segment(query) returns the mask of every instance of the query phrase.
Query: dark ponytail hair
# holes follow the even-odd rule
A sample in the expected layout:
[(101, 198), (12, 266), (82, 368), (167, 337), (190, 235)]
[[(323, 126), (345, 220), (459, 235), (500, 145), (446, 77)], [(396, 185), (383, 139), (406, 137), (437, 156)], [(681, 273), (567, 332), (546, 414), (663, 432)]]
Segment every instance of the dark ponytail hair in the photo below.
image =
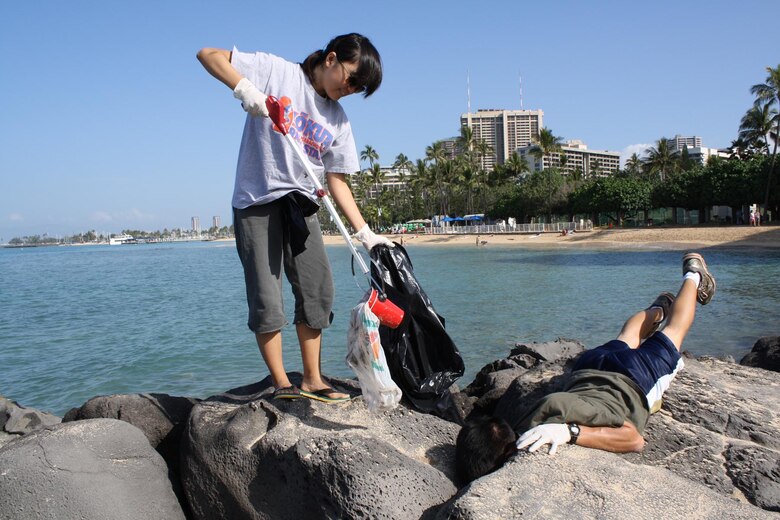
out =
[(350, 85), (362, 92), (364, 97), (368, 97), (378, 89), (382, 80), (382, 68), (380, 55), (368, 38), (356, 33), (350, 33), (333, 38), (328, 44), (324, 50), (318, 50), (309, 55), (301, 65), (309, 80), (313, 83), (315, 69), (324, 63), (325, 59), (330, 52), (334, 52), (338, 61), (342, 63), (357, 63), (358, 67), (349, 80)]

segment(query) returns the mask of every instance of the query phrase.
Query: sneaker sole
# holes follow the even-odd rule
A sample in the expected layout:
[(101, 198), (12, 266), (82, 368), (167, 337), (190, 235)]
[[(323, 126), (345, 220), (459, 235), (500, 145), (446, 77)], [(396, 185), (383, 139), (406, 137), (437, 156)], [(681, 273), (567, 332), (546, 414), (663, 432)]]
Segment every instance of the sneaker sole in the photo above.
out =
[[(696, 259), (700, 261), (703, 269), (703, 271), (690, 271), (691, 272), (696, 272), (700, 274), (702, 278), (702, 283), (700, 283), (697, 293), (697, 300), (700, 304), (705, 305), (709, 303), (716, 291), (716, 281), (709, 271), (703, 256), (697, 253), (689, 253), (683, 256), (683, 269), (687, 261), (691, 259)], [(707, 279), (710, 286), (711, 284), (711, 290), (703, 293), (707, 296), (702, 298), (702, 286), (705, 276)], [(684, 274), (689, 271), (684, 271)]]
[[(674, 303), (675, 297), (672, 293), (666, 292), (662, 292), (646, 310), (649, 310), (654, 307), (660, 307), (662, 310), (664, 315), (662, 320), (655, 323), (649, 332), (648, 337), (656, 332), (660, 327), (663, 322), (667, 321), (669, 312), (671, 308)], [(660, 304), (656, 305), (657, 302), (662, 299), (662, 296), (667, 296), (666, 300), (670, 302), (667, 308)]]

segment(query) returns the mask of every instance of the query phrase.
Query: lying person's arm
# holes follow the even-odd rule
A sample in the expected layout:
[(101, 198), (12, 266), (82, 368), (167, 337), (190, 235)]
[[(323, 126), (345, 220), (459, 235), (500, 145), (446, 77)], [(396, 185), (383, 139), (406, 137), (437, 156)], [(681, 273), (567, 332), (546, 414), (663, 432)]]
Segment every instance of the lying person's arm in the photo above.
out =
[[(574, 443), (580, 446), (618, 453), (635, 452), (641, 452), (644, 447), (645, 441), (633, 424), (627, 421), (620, 427), (595, 427), (579, 425), (579, 433)], [(548, 453), (555, 454), (558, 446), (570, 442), (571, 438), (569, 424), (551, 423), (539, 425), (522, 434), (516, 442), (517, 449), (527, 448), (530, 453), (547, 444), (551, 445)]]
[(643, 437), (639, 433), (636, 427), (631, 423), (627, 421), (620, 427), (593, 427), (580, 425), (580, 434), (576, 441), (576, 445), (618, 453), (639, 452), (643, 450), (645, 442)]

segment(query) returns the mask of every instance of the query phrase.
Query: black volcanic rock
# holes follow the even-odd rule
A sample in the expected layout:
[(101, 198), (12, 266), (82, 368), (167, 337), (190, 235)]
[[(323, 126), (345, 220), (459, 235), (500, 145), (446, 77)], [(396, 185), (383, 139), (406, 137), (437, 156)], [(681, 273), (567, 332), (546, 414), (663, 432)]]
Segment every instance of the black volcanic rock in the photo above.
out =
[[(710, 357), (695, 358), (685, 352), (685, 366), (664, 396), (664, 406), (647, 422), (644, 452), (619, 455), (566, 444), (552, 457), (543, 451), (517, 454), (504, 467), (458, 490), (454, 472), (454, 443), (460, 426), (401, 406), (394, 410), (370, 414), (360, 397), (339, 405), (306, 400), (273, 400), (269, 379), (202, 400), (149, 394), (95, 398), (68, 413), (62, 425), (46, 425), (31, 418), (27, 427), (41, 431), (17, 435), (0, 450), (0, 496), (11, 501), (0, 505), (0, 518), (60, 517), (65, 518), (123, 518), (128, 507), (139, 507), (133, 517), (248, 518), (498, 518), (559, 516), (569, 518), (776, 518), (780, 507), (780, 377), (776, 373)], [(489, 363), (462, 393), (452, 386), (456, 417), (488, 412), (511, 419), (544, 395), (561, 389), (583, 344), (561, 339), (550, 343), (517, 345), (506, 358)], [(0, 400), (0, 418), (7, 427), (14, 406), (18, 418), (31, 410)], [(356, 397), (360, 391), (355, 380), (333, 380)], [(165, 449), (171, 483), (152, 446)], [(181, 484), (181, 508), (171, 504), (171, 491)], [(108, 511), (104, 496), (119, 496), (117, 511)], [(150, 501), (136, 506), (138, 494), (148, 494)], [(152, 508), (171, 510), (170, 516), (154, 515)], [(95, 487), (96, 497), (87, 497), (86, 482)], [(55, 496), (54, 502), (39, 503), (40, 496)], [(300, 374), (291, 374), (294, 383), (300, 384)], [(112, 471), (129, 471), (118, 478)], [(98, 416), (122, 419), (85, 419)], [(179, 461), (180, 475), (172, 470)]]
[(755, 343), (752, 349), (739, 363), (743, 365), (760, 368), (777, 372), (780, 372), (780, 336), (773, 336), (769, 337), (762, 337)]
[(49, 413), (26, 407), (15, 402), (0, 396), (0, 446), (12, 441), (19, 437), (60, 423), (61, 419)]
[[(192, 409), (183, 445), (182, 478), (194, 516), (200, 519), (225, 518), (419, 518), (449, 499), (458, 491), (453, 481), (454, 442), (459, 426), (433, 416), (418, 413), (402, 406), (392, 411), (371, 414), (361, 399), (339, 404), (326, 404), (303, 398), (295, 400), (272, 400), (268, 380), (260, 384), (235, 390), (204, 400)], [(358, 393), (354, 382), (342, 381), (341, 386)]]

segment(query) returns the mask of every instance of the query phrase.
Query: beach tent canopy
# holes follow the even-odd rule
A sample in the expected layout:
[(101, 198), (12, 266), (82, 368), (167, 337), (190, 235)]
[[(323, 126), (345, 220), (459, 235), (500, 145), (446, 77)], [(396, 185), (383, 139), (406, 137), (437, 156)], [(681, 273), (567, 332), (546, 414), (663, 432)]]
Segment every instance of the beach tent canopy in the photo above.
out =
[(443, 222), (464, 221), (465, 219), (462, 217), (451, 217), (447, 216), (442, 219)]
[(472, 220), (481, 220), (484, 218), (484, 214), (473, 214), (469, 215), (466, 215), (462, 218), (467, 221)]
[(408, 224), (430, 224), (432, 221), (429, 219), (418, 219), (414, 220), (411, 220), (405, 223)]

